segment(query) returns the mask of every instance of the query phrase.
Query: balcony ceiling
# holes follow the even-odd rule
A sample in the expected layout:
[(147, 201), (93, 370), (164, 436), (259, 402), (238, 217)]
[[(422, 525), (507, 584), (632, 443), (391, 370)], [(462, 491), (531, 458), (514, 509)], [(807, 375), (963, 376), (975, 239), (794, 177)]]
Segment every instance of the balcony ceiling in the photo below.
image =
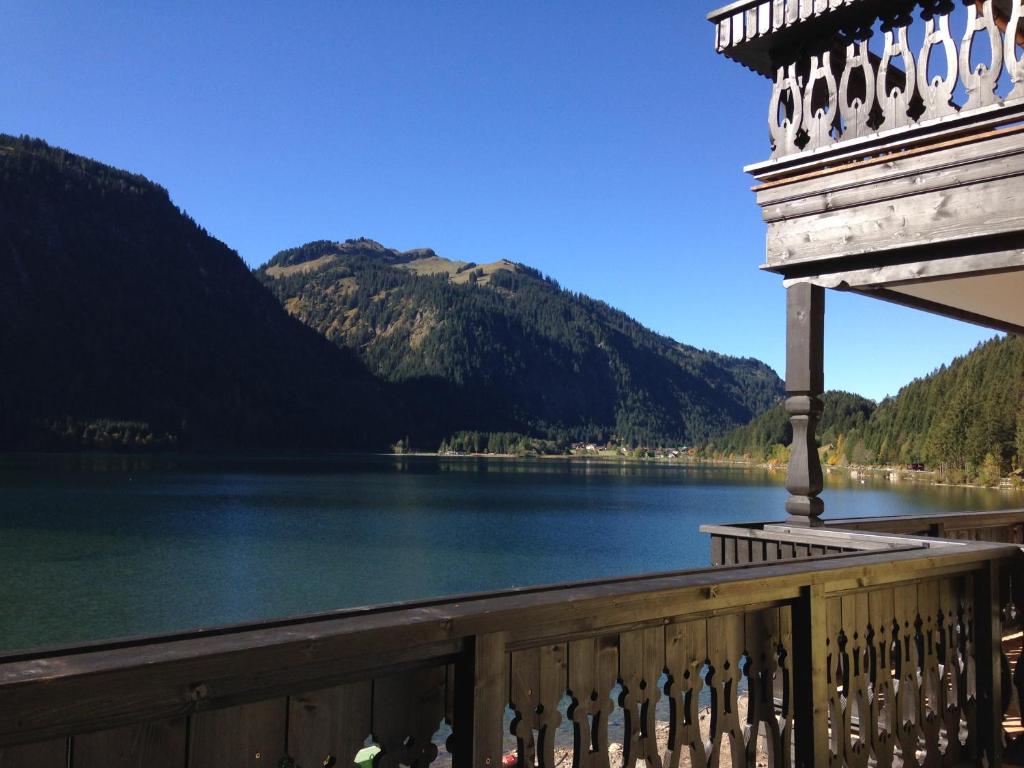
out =
[(959, 276), (904, 283), (860, 286), (854, 290), (881, 298), (1004, 331), (1024, 334), (1024, 262), (1021, 267), (1012, 271)]

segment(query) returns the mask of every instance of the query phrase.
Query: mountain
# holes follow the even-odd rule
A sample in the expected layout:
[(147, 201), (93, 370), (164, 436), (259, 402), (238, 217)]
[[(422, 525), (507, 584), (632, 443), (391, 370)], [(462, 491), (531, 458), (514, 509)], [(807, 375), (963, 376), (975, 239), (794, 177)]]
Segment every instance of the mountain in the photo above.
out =
[[(851, 394), (833, 392), (824, 394), (825, 411), (817, 432), (820, 444), (827, 446), (824, 457), (834, 463), (877, 464), (900, 464), (923, 463), (950, 480), (982, 479), (990, 482), (1024, 463), (1024, 338), (1010, 335), (985, 341), (969, 353), (912, 382), (876, 407), (872, 402)], [(791, 441), (791, 431), (781, 404), (742, 427), (710, 441), (707, 452), (765, 459)]]
[(415, 412), (426, 416), (414, 425), (413, 443), (437, 445), (441, 438), (461, 430), (523, 433), (557, 440), (618, 438), (626, 442), (652, 444), (698, 441), (747, 420), (777, 402), (783, 392), (780, 379), (768, 366), (756, 360), (730, 357), (690, 347), (655, 333), (605, 303), (565, 290), (530, 267), (509, 261), (480, 264), (445, 259), (428, 249), (400, 252), (366, 239), (341, 242), (318, 241), (279, 253), (255, 273), (290, 313), (342, 349), (356, 351), (372, 372), (399, 387)]
[(288, 315), (232, 250), (212, 237), (171, 203), (167, 191), (143, 178), (52, 147), (38, 140), (0, 136), (0, 383), (0, 448), (138, 448), (316, 450), (378, 447), (387, 444), (386, 426), (392, 419), (385, 390), (353, 354), (330, 343)]

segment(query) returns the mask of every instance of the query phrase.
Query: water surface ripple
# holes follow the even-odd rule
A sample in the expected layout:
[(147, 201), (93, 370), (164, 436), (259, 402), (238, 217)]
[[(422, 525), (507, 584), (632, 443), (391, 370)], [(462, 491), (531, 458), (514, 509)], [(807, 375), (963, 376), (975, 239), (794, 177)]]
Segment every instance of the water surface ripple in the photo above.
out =
[[(708, 561), (709, 540), (697, 532), (698, 524), (782, 519), (785, 496), (782, 473), (746, 468), (543, 460), (356, 457), (329, 459), (252, 459), (21, 456), (0, 458), (0, 650), (161, 632), (430, 596), (705, 566)], [(882, 477), (863, 483), (833, 472), (825, 492), (827, 516), (915, 514), (1024, 506), (1021, 493), (889, 483)]]

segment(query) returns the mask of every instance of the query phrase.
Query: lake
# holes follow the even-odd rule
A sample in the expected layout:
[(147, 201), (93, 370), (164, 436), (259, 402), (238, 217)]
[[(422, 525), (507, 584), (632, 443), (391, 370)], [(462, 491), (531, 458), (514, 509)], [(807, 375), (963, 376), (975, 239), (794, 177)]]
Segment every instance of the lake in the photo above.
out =
[[(0, 649), (7, 650), (202, 627), (377, 603), (507, 587), (701, 567), (709, 562), (709, 541), (697, 531), (699, 524), (783, 519), (783, 472), (747, 468), (554, 460), (521, 460), (367, 456), (326, 459), (236, 459), (99, 456), (0, 456)], [(863, 483), (837, 471), (827, 477), (826, 517), (915, 514), (1024, 506), (1024, 493), (892, 483), (880, 476)]]

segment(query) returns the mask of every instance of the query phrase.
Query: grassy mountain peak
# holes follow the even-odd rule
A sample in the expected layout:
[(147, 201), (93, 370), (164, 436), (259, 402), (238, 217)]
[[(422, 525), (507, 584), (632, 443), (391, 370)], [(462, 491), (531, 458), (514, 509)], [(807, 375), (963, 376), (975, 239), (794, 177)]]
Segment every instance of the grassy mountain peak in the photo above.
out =
[(494, 272), (500, 270), (517, 271), (523, 266), (505, 259), (482, 265), (471, 262), (453, 260), (442, 257), (430, 248), (420, 248), (403, 251), (388, 248), (367, 237), (336, 242), (325, 240), (311, 242), (299, 247), (281, 251), (269, 260), (260, 270), (272, 278), (281, 278), (296, 274), (307, 274), (336, 265), (341, 261), (377, 261), (381, 264), (408, 270), (419, 276), (446, 275), (451, 282), (460, 284), (478, 281), (486, 285)]
[(317, 241), (277, 254), (256, 273), (289, 312), (339, 346), (357, 352), (372, 372), (391, 382), (413, 386), (431, 402), (424, 405), (438, 415), (441, 434), (460, 430), (511, 431), (559, 439), (620, 439), (629, 443), (692, 442), (746, 421), (778, 400), (783, 390), (778, 376), (765, 363), (700, 350), (653, 332), (606, 303), (566, 290), (531, 267), (507, 259), (479, 262), (445, 259), (428, 248), (401, 252), (361, 238), (341, 242)]

